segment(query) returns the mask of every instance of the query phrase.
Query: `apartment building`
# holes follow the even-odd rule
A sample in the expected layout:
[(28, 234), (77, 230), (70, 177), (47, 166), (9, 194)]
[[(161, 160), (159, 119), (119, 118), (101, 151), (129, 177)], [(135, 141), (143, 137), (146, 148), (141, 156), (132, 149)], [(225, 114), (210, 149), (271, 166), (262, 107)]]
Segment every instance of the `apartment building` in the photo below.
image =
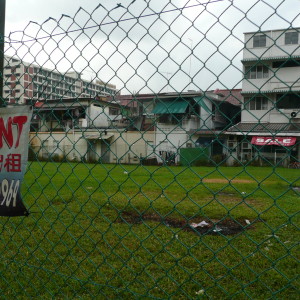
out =
[(246, 162), (252, 160), (286, 166), (292, 161), (300, 161), (300, 155), (300, 45), (299, 28), (284, 29), (244, 33), (245, 44), (243, 55), (244, 78), (242, 83), (243, 107), (241, 115), (241, 122), (229, 129), (228, 146), (231, 150), (232, 156)]
[(51, 70), (34, 64), (30, 64), (13, 57), (5, 56), (4, 65), (4, 79), (3, 98), (9, 103), (17, 103), (22, 104), (34, 101), (35, 100), (46, 100), (68, 98), (86, 97), (107, 96), (116, 95), (116, 86), (112, 84), (106, 83), (100, 80), (89, 81), (82, 79), (80, 74), (76, 72), (61, 73), (56, 70)]
[[(200, 150), (196, 153), (206, 152), (206, 162), (212, 157), (216, 155), (222, 155), (226, 136), (222, 133), (224, 129), (235, 123), (239, 120), (240, 112), (240, 90), (228, 91), (230, 90), (218, 90), (205, 92), (199, 91), (192, 91), (180, 93), (168, 93), (152, 94), (120, 95), (114, 99), (118, 101), (132, 111), (131, 124), (134, 124), (136, 129), (147, 132), (154, 132), (154, 140), (148, 140), (147, 142), (151, 151), (147, 151), (149, 159), (155, 158), (158, 163), (182, 163), (181, 158), (182, 149), (188, 148), (186, 152), (194, 152)], [(190, 161), (194, 163), (196, 159)]]
[(102, 100), (91, 98), (85, 98), (69, 99), (65, 98), (63, 102), (60, 99), (48, 101), (39, 101), (35, 103), (32, 122), (31, 122), (30, 145), (30, 159), (50, 160), (59, 160), (80, 161), (110, 163), (122, 163), (139, 164), (142, 158), (151, 154), (147, 141), (153, 141), (153, 132), (149, 132), (131, 131), (127, 117), (128, 113), (128, 109), (117, 103), (107, 101), (103, 96)]

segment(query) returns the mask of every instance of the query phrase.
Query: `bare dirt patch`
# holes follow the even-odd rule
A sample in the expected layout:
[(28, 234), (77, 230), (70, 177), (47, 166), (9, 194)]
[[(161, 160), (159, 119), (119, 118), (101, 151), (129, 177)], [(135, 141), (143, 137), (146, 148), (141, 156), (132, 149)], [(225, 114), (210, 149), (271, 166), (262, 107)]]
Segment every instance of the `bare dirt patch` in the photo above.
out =
[(209, 179), (203, 179), (202, 181), (206, 183), (227, 183), (231, 182), (232, 183), (254, 183), (256, 182), (252, 180), (242, 179), (235, 179), (231, 180), (216, 178), (213, 178)]
[[(176, 228), (181, 228), (182, 230), (192, 232), (196, 234), (205, 235), (232, 235), (237, 234), (245, 230), (252, 228), (253, 224), (252, 222), (244, 220), (225, 219), (223, 220), (213, 220), (195, 219), (187, 221), (183, 219), (168, 218), (163, 218), (156, 214), (140, 214), (133, 212), (123, 211), (116, 221), (119, 223), (140, 224), (144, 223), (146, 221), (151, 221), (158, 222), (166, 226)], [(204, 221), (208, 225), (202, 226), (194, 226)]]
[(218, 195), (225, 196), (233, 196), (236, 194), (228, 192), (224, 191), (225, 192), (218, 192)]

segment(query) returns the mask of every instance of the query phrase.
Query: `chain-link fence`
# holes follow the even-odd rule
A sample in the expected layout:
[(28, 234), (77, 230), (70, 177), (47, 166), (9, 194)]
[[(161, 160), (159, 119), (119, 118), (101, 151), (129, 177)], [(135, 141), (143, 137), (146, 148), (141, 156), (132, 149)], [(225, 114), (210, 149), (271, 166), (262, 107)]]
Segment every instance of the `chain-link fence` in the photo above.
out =
[[(256, 299), (298, 297), (298, 254), (300, 130), (300, 31), (299, 1), (149, 1), (138, 0), (109, 9), (100, 4), (92, 12), (80, 8), (73, 17), (62, 15), (59, 19), (50, 18), (41, 24), (30, 22), (23, 30), (15, 32), (4, 38), (3, 106), (31, 106), (33, 110), (30, 133), (29, 160), (22, 190), (24, 203), (30, 213), (28, 217), (1, 217), (1, 275), (0, 286), (3, 298), (154, 298), (219, 298)], [(9, 192), (2, 182), (0, 194)], [(8, 136), (2, 126), (1, 139)], [(1, 160), (2, 171), (6, 167)]]

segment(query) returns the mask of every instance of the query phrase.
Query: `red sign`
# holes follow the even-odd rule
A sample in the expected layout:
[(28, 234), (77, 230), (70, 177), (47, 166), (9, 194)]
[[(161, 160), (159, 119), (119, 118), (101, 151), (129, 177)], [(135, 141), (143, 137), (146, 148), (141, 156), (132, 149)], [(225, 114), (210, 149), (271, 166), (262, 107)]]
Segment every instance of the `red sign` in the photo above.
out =
[(0, 108), (0, 216), (27, 216), (29, 213), (22, 201), (21, 192), (21, 185), (25, 173), (28, 153), (28, 143), (30, 123), (32, 115), (32, 109), (27, 106), (17, 106), (13, 107)]
[(251, 144), (262, 146), (267, 145), (290, 146), (291, 146), (295, 144), (296, 142), (296, 137), (252, 137)]

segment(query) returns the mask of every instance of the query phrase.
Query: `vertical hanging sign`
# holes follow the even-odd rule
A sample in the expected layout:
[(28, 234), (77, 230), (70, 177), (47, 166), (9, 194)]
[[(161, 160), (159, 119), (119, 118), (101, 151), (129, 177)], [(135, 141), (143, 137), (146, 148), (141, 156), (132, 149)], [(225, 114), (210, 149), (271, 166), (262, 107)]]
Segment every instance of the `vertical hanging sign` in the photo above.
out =
[(12, 107), (0, 108), (0, 216), (27, 216), (29, 213), (25, 207), (22, 200), (20, 190), (26, 167), (28, 156), (28, 145), (30, 124), (32, 115), (32, 109), (27, 106), (18, 106)]

